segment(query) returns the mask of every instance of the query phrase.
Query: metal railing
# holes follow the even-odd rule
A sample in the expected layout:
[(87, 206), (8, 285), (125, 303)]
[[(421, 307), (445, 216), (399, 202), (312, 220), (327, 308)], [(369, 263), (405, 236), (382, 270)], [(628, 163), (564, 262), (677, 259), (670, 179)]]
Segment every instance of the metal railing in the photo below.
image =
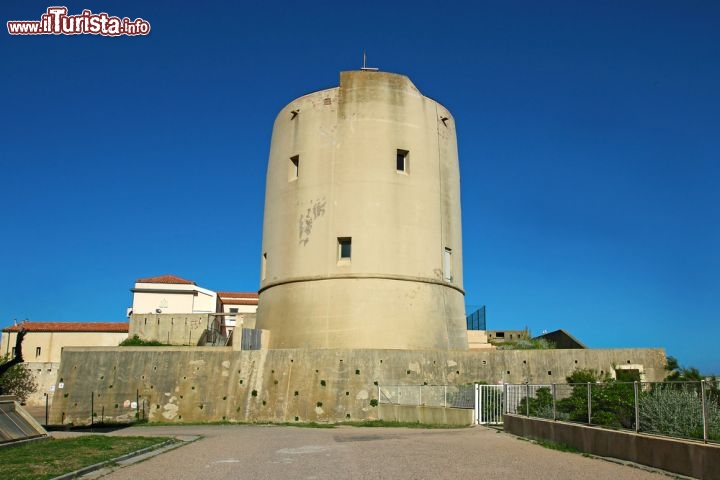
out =
[(380, 404), (408, 405), (413, 406), (429, 406), (473, 409), (475, 402), (474, 385), (383, 385), (378, 387), (378, 398)]
[(614, 382), (534, 385), (524, 384), (505, 384), (504, 389), (504, 412), (519, 415), (581, 423), (618, 429), (633, 430), (639, 433), (649, 433), (708, 442), (720, 442), (720, 383), (711, 379), (693, 382)]
[[(69, 421), (73, 423), (79, 421), (78, 425), (88, 426), (112, 424), (130, 424), (148, 419), (150, 404), (149, 396), (141, 394), (139, 390), (130, 392), (117, 394), (117, 392), (99, 391), (77, 397), (73, 396), (64, 406), (60, 414), (60, 418), (55, 419), (55, 423), (64, 425)], [(45, 426), (48, 426), (49, 408), (47, 401), (45, 407)]]

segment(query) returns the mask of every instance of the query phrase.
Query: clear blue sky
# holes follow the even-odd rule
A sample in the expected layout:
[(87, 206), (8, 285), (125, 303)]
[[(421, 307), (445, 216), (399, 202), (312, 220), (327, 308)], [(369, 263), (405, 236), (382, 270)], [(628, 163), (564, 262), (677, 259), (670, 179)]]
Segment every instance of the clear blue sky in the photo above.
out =
[(371, 66), (408, 75), (423, 93), (448, 107), (457, 121), (462, 187), (466, 303), (487, 306), (489, 329), (568, 330), (591, 347), (664, 347), (683, 364), (720, 375), (720, 3), (712, 1), (413, 2), (66, 2), (70, 15), (85, 9), (149, 21), (150, 36), (112, 38), (89, 35), (9, 36), (4, 25), (7, 20), (37, 20), (53, 2), (3, 1), (0, 59), (0, 325), (11, 325), (13, 320), (122, 321), (131, 300), (130, 288), (136, 278), (171, 273), (216, 290), (257, 290), (265, 175), (272, 124), (281, 107), (302, 94), (337, 85), (339, 71), (359, 68), (365, 48)]

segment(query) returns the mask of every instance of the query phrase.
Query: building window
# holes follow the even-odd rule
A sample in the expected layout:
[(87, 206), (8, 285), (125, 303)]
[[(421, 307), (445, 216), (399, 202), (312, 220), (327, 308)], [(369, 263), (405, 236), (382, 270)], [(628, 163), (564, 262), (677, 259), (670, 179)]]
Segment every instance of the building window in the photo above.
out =
[(36, 347), (36, 357), (39, 357), (41, 354), (41, 347)]
[(396, 155), (396, 171), (399, 173), (409, 173), (409, 151), (405, 150), (398, 149)]
[(299, 176), (299, 169), (300, 159), (299, 155), (294, 155), (296, 156), (290, 157), (289, 162), (288, 181), (296, 180)]
[(352, 241), (351, 237), (338, 237), (338, 261), (349, 261), (351, 258), (351, 249)]
[(444, 250), (443, 259), (443, 274), (444, 280), (449, 281), (453, 281), (452, 272), (452, 250), (446, 247)]
[(262, 256), (261, 265), (261, 280), (265, 280), (266, 276), (267, 253), (265, 251)]

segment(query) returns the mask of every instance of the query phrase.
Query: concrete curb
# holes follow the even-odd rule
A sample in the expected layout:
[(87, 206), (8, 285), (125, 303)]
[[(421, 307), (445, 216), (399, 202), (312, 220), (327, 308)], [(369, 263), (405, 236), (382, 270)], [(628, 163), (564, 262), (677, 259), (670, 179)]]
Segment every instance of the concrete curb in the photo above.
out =
[(94, 464), (53, 478), (52, 480), (66, 480), (79, 478), (89, 473), (100, 470), (109, 465), (121, 462), (150, 453), (154, 454), (149, 456), (154, 456), (184, 445), (189, 442), (172, 438), (162, 443), (131, 452), (118, 457)]

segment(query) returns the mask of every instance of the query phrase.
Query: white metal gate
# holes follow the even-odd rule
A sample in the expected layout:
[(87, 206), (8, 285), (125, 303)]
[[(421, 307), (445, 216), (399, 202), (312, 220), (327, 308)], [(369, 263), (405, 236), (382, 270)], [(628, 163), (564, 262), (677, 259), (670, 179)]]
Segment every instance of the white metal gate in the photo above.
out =
[(487, 385), (475, 384), (475, 424), (503, 424), (503, 408), (504, 402), (503, 385)]

